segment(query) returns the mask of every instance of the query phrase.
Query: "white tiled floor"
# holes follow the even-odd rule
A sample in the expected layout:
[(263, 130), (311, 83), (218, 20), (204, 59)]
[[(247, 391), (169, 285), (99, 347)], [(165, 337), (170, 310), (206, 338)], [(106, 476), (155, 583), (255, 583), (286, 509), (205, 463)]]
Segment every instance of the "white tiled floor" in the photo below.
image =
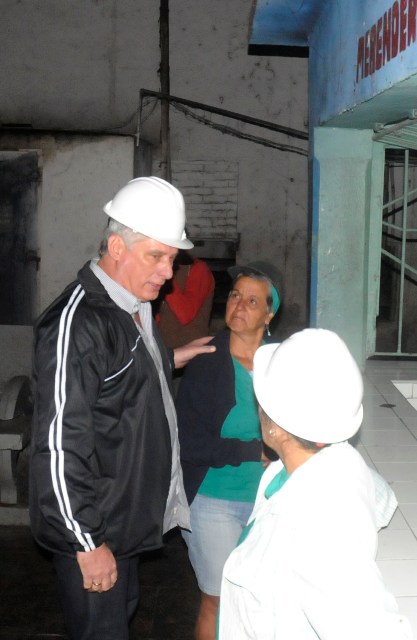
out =
[(353, 443), (361, 453), (370, 466), (374, 466), (379, 473), (390, 483), (396, 495), (399, 506), (389, 526), (379, 533), (379, 547), (377, 561), (388, 587), (396, 597), (401, 611), (409, 618), (417, 639), (417, 411), (391, 381), (417, 381), (417, 362), (409, 361), (383, 361), (371, 360), (366, 363), (364, 406), (364, 421), (358, 436)]

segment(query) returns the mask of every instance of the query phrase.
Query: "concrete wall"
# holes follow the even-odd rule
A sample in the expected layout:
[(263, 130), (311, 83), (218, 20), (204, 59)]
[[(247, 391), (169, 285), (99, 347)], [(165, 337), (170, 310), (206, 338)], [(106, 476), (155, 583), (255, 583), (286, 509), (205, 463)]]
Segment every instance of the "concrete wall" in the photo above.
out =
[[(66, 285), (74, 279), (79, 268), (96, 253), (107, 219), (102, 207), (133, 174), (133, 138), (126, 136), (93, 136), (46, 134), (19, 135), (1, 134), (0, 139), (0, 150), (34, 149), (38, 151), (40, 166), (40, 182), (38, 191), (37, 236), (39, 244), (37, 251), (40, 261), (37, 276), (37, 292), (34, 316), (38, 315), (61, 291)], [(0, 386), (13, 375), (26, 374), (30, 371), (31, 351), (28, 347), (31, 342), (32, 327), (0, 326)]]
[(103, 213), (103, 207), (113, 196), (117, 190), (133, 177), (133, 139), (129, 137), (104, 136), (97, 138), (77, 136), (62, 138), (50, 138), (43, 154), (43, 176), (42, 201), (39, 221), (41, 265), (40, 307), (43, 308), (61, 291), (63, 284), (74, 279), (80, 266), (97, 253), (99, 242), (108, 217)]
[[(0, 94), (0, 121), (4, 123), (26, 123), (38, 128), (135, 134), (138, 121), (139, 88), (159, 90), (159, 4), (153, 0), (102, 0), (98, 2), (76, 1), (57, 5), (53, 0), (23, 0), (18, 3), (8, 1), (0, 25), (3, 62), (0, 72), (0, 82), (7, 83), (8, 91)], [(274, 261), (284, 274), (286, 294), (281, 316), (284, 331), (288, 332), (307, 323), (308, 261), (307, 162), (305, 157), (220, 133), (171, 109), (171, 149), (173, 162), (206, 162), (233, 163), (237, 168), (237, 230), (242, 234), (238, 258), (241, 262), (262, 258)], [(173, 0), (170, 4), (170, 65), (172, 94), (305, 131), (307, 126), (307, 60), (247, 56), (247, 41), (252, 0), (216, 0), (208, 3), (202, 0)], [(155, 169), (157, 173), (160, 136), (159, 104), (146, 100), (142, 110), (141, 134), (154, 149)], [(281, 134), (210, 115), (209, 119), (237, 129), (237, 135), (261, 137), (269, 142), (306, 148), (306, 144)], [(42, 278), (42, 302), (58, 289), (58, 281), (71, 274), (72, 266), (60, 266), (57, 275), (50, 261)], [(59, 189), (71, 189), (72, 170), (67, 172), (63, 171), (51, 176), (49, 197), (59, 201)], [(84, 224), (89, 235), (89, 219), (80, 211), (77, 231), (71, 230), (71, 236), (83, 235)], [(74, 170), (70, 152), (62, 152)], [(52, 242), (44, 229), (46, 246)], [(97, 200), (93, 191), (90, 197), (91, 204)]]
[[(173, 145), (177, 150), (179, 161), (173, 160), (173, 177), (179, 186), (186, 183), (177, 172), (182, 161), (193, 162), (202, 168), (200, 182), (203, 186), (206, 181), (206, 167), (210, 165), (227, 166), (231, 165), (237, 168), (237, 205), (236, 228), (240, 238), (237, 260), (242, 264), (255, 259), (264, 259), (273, 262), (281, 272), (284, 285), (283, 302), (278, 323), (280, 337), (307, 325), (308, 320), (309, 268), (309, 219), (307, 198), (308, 188), (308, 162), (307, 157), (270, 148), (241, 139), (234, 138), (188, 120), (174, 113), (172, 117), (174, 134)], [(278, 135), (256, 129), (255, 133), (277, 141)], [(189, 200), (186, 191), (185, 197), (192, 219), (196, 204)], [(214, 210), (207, 213), (207, 218), (214, 219), (219, 212)], [(224, 201), (224, 210), (230, 212), (230, 202)], [(186, 136), (178, 137), (186, 126)], [(153, 165), (158, 172), (158, 156)], [(238, 124), (229, 122), (241, 130)], [(214, 232), (218, 233), (218, 229), (214, 226)], [(201, 234), (205, 233), (202, 225)], [(213, 227), (210, 221), (208, 227)]]
[[(273, 261), (282, 273), (285, 286), (278, 333), (283, 336), (308, 323), (309, 216), (308, 211), (308, 163), (306, 157), (272, 148), (220, 133), (173, 113), (173, 149), (178, 159), (226, 161), (235, 163), (238, 167), (237, 216), (237, 231), (241, 235), (237, 258), (240, 263), (257, 259)], [(171, 4), (171, 93), (183, 96), (305, 131), (307, 124), (307, 82), (308, 64), (306, 60), (247, 55), (247, 40), (251, 3), (244, 0), (198, 2), (176, 2)], [(211, 120), (235, 128), (238, 132), (281, 143), (307, 148), (301, 141), (257, 127), (253, 127), (228, 119), (210, 116)], [(192, 52), (192, 65), (184, 55), (185, 51)]]

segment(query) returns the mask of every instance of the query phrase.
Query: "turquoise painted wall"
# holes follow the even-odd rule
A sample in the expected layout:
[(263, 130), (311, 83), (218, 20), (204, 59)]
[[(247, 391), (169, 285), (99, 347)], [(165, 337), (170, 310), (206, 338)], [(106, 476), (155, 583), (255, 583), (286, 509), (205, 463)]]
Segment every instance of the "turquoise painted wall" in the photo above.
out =
[(383, 162), (382, 146), (372, 142), (372, 131), (319, 127), (314, 130), (313, 183), (311, 300), (310, 319), (311, 326), (326, 328), (336, 331), (348, 344), (359, 365), (363, 368), (368, 350), (368, 311), (377, 298), (378, 278), (374, 276), (379, 267), (379, 257), (374, 248), (379, 245), (379, 236), (375, 237), (375, 219), (379, 214), (377, 197), (382, 183), (372, 183), (376, 172)]
[[(373, 126), (406, 119), (417, 106), (417, 0), (318, 0), (314, 3), (318, 16), (306, 38), (309, 45), (309, 108), (311, 165), (312, 239), (310, 325), (334, 329), (344, 338), (362, 368), (375, 348), (375, 326), (378, 307), (380, 268), (381, 215), (384, 171), (384, 145), (372, 141)], [(305, 43), (294, 25), (291, 2), (262, 0), (261, 5), (272, 11), (275, 3), (286, 19), (276, 20), (277, 42), (286, 43), (285, 37), (292, 36), (292, 45)], [(312, 5), (307, 2), (304, 9)]]

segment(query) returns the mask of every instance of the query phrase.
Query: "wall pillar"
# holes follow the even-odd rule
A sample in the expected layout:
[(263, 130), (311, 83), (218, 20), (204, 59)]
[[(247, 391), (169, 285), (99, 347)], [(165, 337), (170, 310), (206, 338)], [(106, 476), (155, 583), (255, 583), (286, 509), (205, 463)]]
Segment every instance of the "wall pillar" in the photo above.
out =
[(369, 271), (376, 268), (375, 259), (370, 266), (369, 240), (373, 241), (376, 226), (369, 223), (376, 217), (376, 193), (380, 191), (380, 181), (372, 187), (374, 175), (373, 164), (374, 152), (383, 164), (383, 156), (372, 141), (372, 131), (321, 127), (314, 129), (314, 150), (312, 184), (313, 197), (312, 230), (311, 294), (310, 325), (334, 330), (345, 340), (359, 365), (364, 368), (367, 352), (369, 282), (377, 286), (376, 279), (371, 277)]

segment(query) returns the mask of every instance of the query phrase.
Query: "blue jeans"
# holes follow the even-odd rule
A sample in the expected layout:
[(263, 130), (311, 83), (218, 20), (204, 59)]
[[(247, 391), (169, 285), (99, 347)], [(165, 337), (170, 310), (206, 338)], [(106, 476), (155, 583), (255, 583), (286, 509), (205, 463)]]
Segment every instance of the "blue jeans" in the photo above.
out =
[(188, 548), (189, 557), (195, 573), (200, 590), (207, 595), (220, 596), (221, 578), (224, 564), (230, 554), (236, 546), (241, 532), (246, 525), (253, 508), (253, 502), (240, 502), (217, 499), (197, 494), (191, 505), (191, 522), (192, 532), (182, 529), (182, 534)]

